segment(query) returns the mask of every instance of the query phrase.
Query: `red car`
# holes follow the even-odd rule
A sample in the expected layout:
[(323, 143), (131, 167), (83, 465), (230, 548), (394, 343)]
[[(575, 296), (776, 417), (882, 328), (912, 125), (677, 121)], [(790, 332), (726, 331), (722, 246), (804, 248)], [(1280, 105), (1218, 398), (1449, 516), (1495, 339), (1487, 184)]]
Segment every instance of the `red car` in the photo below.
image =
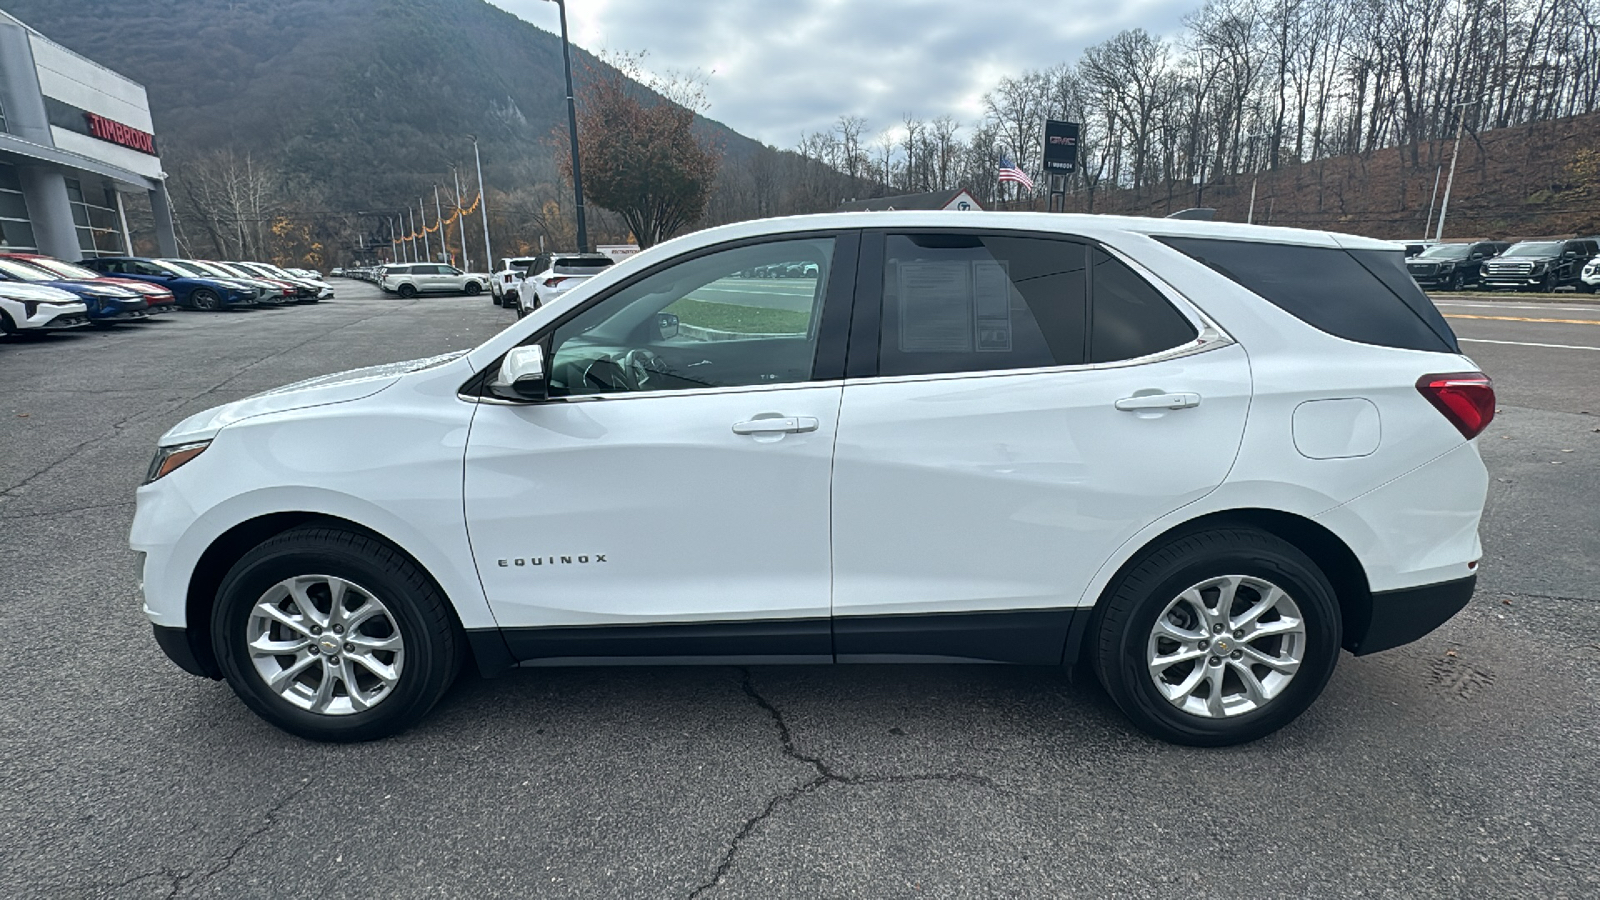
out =
[(112, 284), (137, 293), (147, 302), (149, 315), (169, 313), (177, 308), (173, 293), (162, 286), (146, 282), (103, 275), (78, 265), (38, 254), (22, 253), (2, 253), (0, 257), (21, 261), (44, 270), (59, 279)]

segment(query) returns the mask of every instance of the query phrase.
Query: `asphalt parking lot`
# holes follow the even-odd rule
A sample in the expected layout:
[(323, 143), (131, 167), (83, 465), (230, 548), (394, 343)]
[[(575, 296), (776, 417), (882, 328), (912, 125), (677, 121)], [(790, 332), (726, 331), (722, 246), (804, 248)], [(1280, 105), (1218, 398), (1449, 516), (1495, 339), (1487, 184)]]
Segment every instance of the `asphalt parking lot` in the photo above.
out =
[(312, 745), (276, 731), (250, 714), (225, 685), (185, 676), (159, 653), (139, 608), (127, 536), (135, 488), (161, 433), (187, 414), (308, 376), (469, 347), (512, 321), (484, 298), (386, 299), (362, 283), (338, 281), (339, 299), (307, 308), (176, 315), (139, 325), (0, 345), (0, 784), (0, 897), (1592, 897), (1600, 894), (1600, 516), (1600, 305), (1439, 298), (1468, 351), (1496, 380), (1502, 407), (1481, 444), (1492, 474), (1480, 591), (1463, 614), (1418, 643), (1367, 658), (1344, 657), (1324, 697), (1295, 725), (1250, 746), (1205, 751), (1164, 745), (1134, 732), (1098, 689), (1053, 670), (968, 666), (532, 670), (491, 681), (465, 678), (422, 726), (394, 739), (361, 746)]

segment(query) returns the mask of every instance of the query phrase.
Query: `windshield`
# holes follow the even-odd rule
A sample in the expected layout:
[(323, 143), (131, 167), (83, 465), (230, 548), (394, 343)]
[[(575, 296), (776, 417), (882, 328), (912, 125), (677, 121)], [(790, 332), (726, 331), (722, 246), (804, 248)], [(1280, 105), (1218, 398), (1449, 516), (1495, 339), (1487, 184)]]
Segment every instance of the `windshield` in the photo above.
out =
[(207, 277), (207, 273), (194, 266), (188, 261), (164, 260), (159, 260), (160, 264), (173, 270), (180, 275), (188, 277)]
[(30, 264), (57, 274), (65, 278), (81, 280), (96, 279), (101, 277), (100, 273), (59, 260), (43, 258), (29, 259)]
[(248, 278), (259, 277), (235, 265), (223, 263), (211, 263), (212, 266), (234, 277), (243, 277)]
[(239, 277), (231, 273), (212, 263), (204, 261), (191, 260), (186, 262), (191, 268), (196, 270), (201, 273), (214, 276), (231, 277)]
[(1460, 244), (1452, 245), (1436, 245), (1421, 253), (1418, 258), (1429, 259), (1445, 259), (1449, 260), (1464, 259), (1470, 255), (1470, 245)]
[(1514, 245), (1503, 255), (1508, 256), (1554, 256), (1559, 255), (1562, 246), (1561, 242), (1522, 242)]
[(24, 263), (10, 259), (0, 259), (0, 272), (8, 276), (22, 281), (33, 282), (46, 282), (60, 280), (60, 276)]

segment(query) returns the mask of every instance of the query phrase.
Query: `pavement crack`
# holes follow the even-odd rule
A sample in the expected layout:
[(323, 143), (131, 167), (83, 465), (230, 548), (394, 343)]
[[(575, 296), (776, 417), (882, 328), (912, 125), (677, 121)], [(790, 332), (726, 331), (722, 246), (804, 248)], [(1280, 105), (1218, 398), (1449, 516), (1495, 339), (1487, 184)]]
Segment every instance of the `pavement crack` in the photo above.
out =
[[(271, 829), (276, 823), (277, 814), (287, 805), (310, 786), (310, 779), (304, 779), (301, 784), (283, 797), (264, 813), (262, 824), (239, 840), (233, 848), (223, 855), (220, 862), (197, 877), (194, 872), (186, 872), (176, 878), (173, 887), (167, 896), (169, 900), (176, 897), (188, 887), (196, 887), (202, 885), (231, 866), (240, 853), (253, 841)], [(196, 879), (191, 883), (190, 878)]]
[(783, 713), (757, 690), (749, 669), (741, 669), (741, 688), (746, 695), (770, 716), (778, 732), (783, 755), (812, 768), (816, 773), (815, 777), (789, 790), (771, 797), (759, 813), (745, 820), (728, 845), (712, 876), (689, 892), (689, 900), (695, 900), (719, 886), (731, 870), (743, 844), (761, 825), (786, 806), (829, 785), (836, 784), (850, 787), (886, 784), (950, 783), (984, 787), (991, 790), (1000, 790), (990, 778), (962, 772), (902, 773), (847, 775), (836, 772), (822, 758), (801, 752), (796, 745), (793, 733)]
[[(88, 505), (61, 509), (48, 509), (36, 512), (22, 513), (11, 515), (0, 515), (0, 521), (10, 521), (47, 516), (67, 515), (80, 512), (107, 509), (131, 507), (135, 505), (134, 501), (123, 501), (114, 503)], [(0, 497), (1, 500), (10, 498)]]

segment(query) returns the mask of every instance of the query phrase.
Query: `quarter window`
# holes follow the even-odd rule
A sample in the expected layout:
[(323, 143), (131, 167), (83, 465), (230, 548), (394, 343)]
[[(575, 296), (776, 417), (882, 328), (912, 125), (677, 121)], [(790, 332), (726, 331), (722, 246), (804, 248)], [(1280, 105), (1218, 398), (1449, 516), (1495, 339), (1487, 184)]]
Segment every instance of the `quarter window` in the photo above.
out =
[[(781, 241), (720, 251), (673, 265), (615, 292), (556, 328), (552, 340), (551, 395), (558, 396), (797, 383), (811, 379), (819, 324), (834, 248), (833, 237)], [(783, 277), (756, 276), (758, 270), (793, 272)]]

